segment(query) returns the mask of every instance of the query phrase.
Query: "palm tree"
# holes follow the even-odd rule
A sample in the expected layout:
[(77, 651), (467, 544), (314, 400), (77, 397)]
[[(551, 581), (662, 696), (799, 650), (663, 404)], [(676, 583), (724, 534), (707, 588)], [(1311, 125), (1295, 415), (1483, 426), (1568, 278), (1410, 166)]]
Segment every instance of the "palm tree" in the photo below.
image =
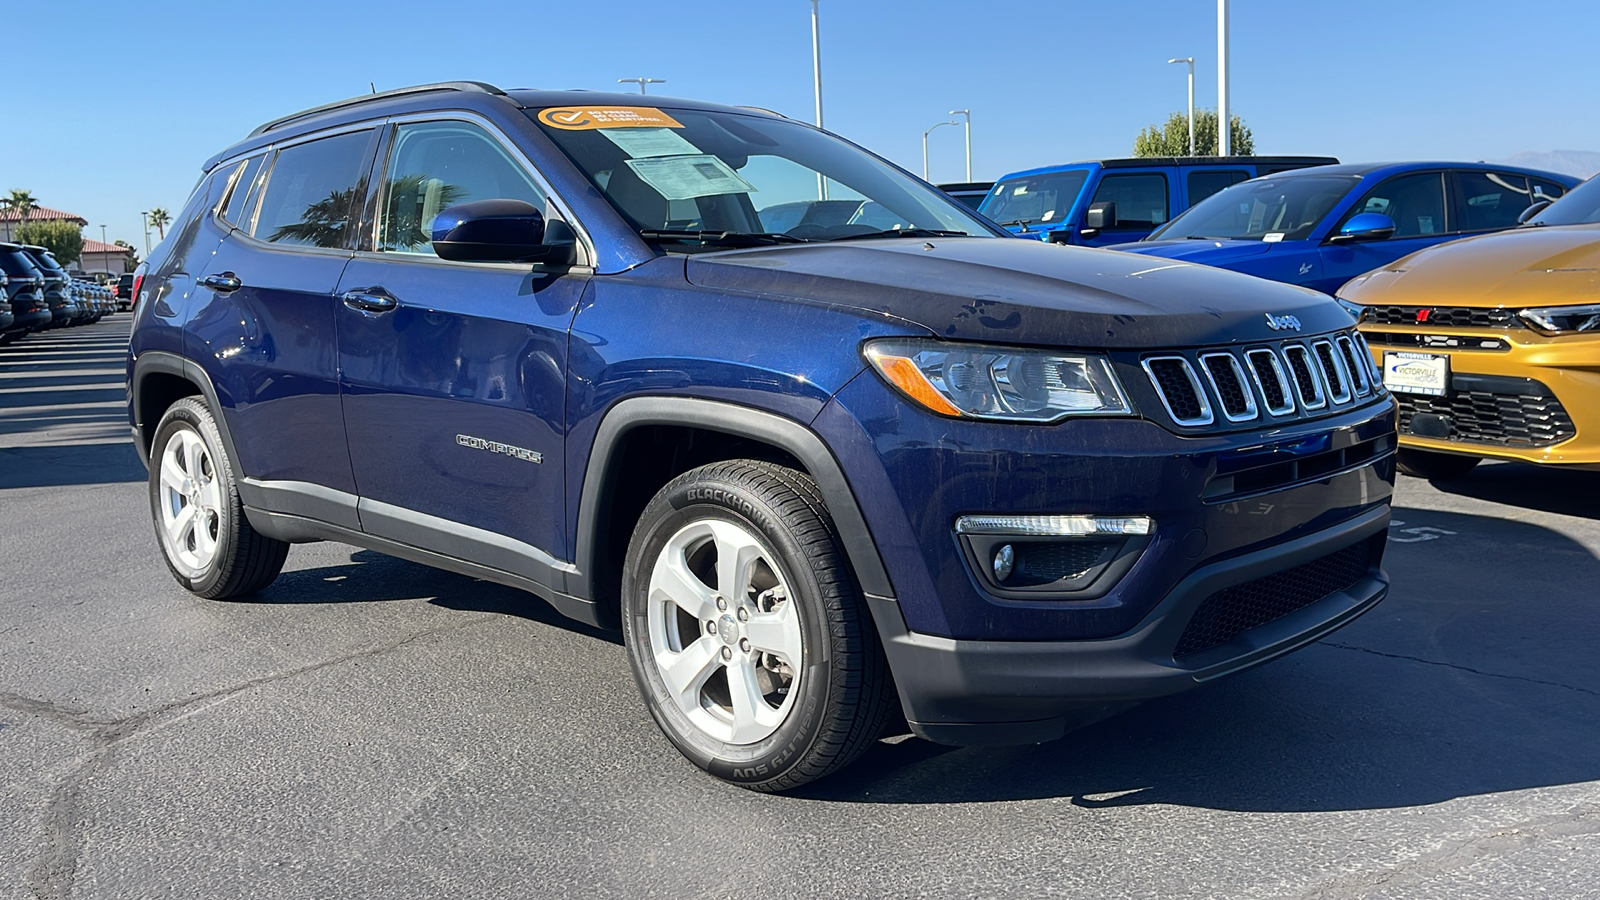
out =
[(7, 197), (0, 197), (0, 205), (9, 211), (15, 212), (24, 222), (38, 205), (38, 201), (28, 190), (20, 189), (11, 189)]
[(148, 214), (149, 220), (151, 224), (158, 228), (158, 233), (161, 240), (164, 240), (164, 226), (170, 223), (171, 219), (170, 215), (164, 208), (158, 207), (153, 207)]

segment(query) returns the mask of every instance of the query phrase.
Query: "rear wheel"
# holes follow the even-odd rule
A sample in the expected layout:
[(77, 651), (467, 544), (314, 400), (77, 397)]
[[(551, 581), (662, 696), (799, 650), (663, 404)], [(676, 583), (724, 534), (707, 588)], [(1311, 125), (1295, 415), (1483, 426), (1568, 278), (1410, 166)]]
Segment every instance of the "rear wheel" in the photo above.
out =
[(705, 466), (682, 475), (661, 490), (642, 514), (631, 541), (624, 573), (624, 635), (635, 677), (657, 724), (684, 755), (711, 774), (756, 791), (784, 790), (824, 777), (851, 762), (872, 744), (897, 706), (883, 652), (816, 485), (802, 472), (765, 462), (739, 460)]
[(1481, 461), (1478, 457), (1411, 449), (1400, 449), (1397, 454), (1397, 466), (1400, 472), (1414, 477), (1444, 480), (1463, 477), (1472, 471)]
[(168, 569), (185, 588), (207, 599), (225, 599), (253, 594), (275, 580), (286, 559), (288, 544), (257, 533), (246, 518), (236, 489), (236, 476), (210, 410), (195, 397), (176, 401), (161, 418), (151, 449), (149, 491), (153, 521)]

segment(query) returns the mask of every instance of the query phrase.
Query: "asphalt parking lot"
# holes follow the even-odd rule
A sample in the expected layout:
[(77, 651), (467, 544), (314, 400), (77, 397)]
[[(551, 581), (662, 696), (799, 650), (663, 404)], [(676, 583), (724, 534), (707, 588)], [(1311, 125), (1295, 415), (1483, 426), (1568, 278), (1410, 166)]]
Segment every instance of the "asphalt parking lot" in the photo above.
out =
[(296, 546), (281, 579), (252, 602), (203, 602), (181, 591), (164, 569), (149, 522), (143, 472), (128, 440), (121, 380), (129, 316), (33, 337), (0, 352), (0, 897), (665, 897), (1600, 897), (1600, 475), (1494, 464), (1455, 484), (1401, 479), (1388, 560), (1394, 591), (1371, 615), (1296, 655), (1184, 695), (1148, 704), (1048, 746), (954, 750), (907, 738), (884, 741), (846, 773), (789, 796), (759, 796), (713, 781), (679, 757), (643, 710), (616, 637), (570, 624), (527, 595), (340, 544)]

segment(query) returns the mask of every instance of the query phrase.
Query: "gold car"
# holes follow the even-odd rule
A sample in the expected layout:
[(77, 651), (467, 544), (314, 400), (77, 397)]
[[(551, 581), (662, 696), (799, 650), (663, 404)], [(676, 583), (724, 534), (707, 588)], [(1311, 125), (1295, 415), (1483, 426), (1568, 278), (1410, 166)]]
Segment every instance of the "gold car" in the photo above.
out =
[(1600, 180), (1586, 182), (1518, 228), (1431, 247), (1350, 281), (1339, 292), (1339, 299), (1359, 317), (1360, 327), (1400, 411), (1399, 468), (1408, 474), (1432, 478), (1463, 476), (1485, 457), (1600, 470)]

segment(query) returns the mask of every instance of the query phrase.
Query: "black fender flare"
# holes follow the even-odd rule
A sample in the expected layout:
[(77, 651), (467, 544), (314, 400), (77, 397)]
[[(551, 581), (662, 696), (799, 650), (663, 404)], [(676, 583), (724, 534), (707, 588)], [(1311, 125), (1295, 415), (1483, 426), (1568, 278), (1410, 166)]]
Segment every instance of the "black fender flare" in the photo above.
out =
[(211, 410), (230, 459), (237, 462), (240, 458), (223, 413), (216, 390), (209, 376), (199, 365), (176, 353), (152, 350), (143, 352), (135, 358), (128, 391), (130, 414), (138, 454), (145, 467), (149, 467), (149, 449), (146, 444), (146, 423), (142, 421), (142, 396), (144, 381), (150, 374), (159, 373), (178, 376), (196, 385)]
[(771, 444), (796, 456), (819, 486), (860, 585), (865, 593), (885, 598), (895, 596), (888, 575), (855, 496), (839, 464), (821, 437), (802, 423), (769, 412), (725, 402), (691, 397), (638, 397), (620, 401), (605, 414), (591, 446), (578, 511), (575, 563), (578, 571), (586, 575), (591, 587), (595, 578), (600, 511), (609, 506), (613, 485), (609, 473), (612, 454), (628, 432), (643, 425), (689, 426)]

